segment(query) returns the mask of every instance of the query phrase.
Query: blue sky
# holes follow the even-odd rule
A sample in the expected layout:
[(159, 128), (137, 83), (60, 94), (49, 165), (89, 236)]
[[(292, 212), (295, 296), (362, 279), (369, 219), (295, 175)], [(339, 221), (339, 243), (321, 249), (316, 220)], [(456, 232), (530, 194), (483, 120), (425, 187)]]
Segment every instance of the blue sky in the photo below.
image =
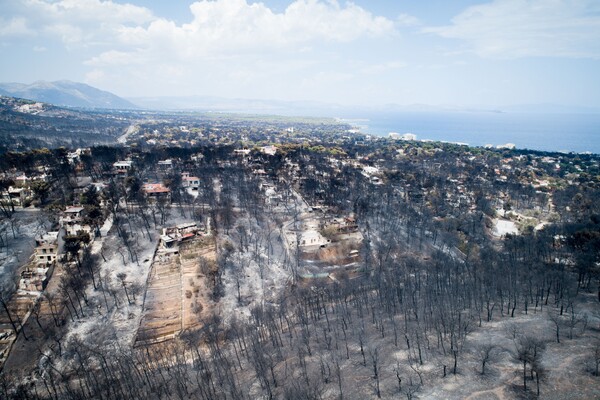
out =
[(498, 0), (488, 1), (408, 0), (382, 1), (268, 0), (261, 2), (246, 0), (187, 1), (115, 0), (16, 0), (0, 2), (0, 81), (28, 82), (65, 79), (80, 81), (125, 97), (179, 95), (206, 95), (223, 97), (318, 101), (348, 105), (423, 104), (484, 108), (510, 105), (548, 103), (600, 108), (600, 0)]

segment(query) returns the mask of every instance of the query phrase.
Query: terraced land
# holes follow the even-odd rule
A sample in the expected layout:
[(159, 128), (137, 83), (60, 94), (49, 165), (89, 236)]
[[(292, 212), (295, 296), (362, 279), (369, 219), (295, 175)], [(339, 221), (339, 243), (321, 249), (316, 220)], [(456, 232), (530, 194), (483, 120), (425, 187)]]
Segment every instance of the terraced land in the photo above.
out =
[(158, 251), (152, 266), (145, 295), (143, 316), (135, 340), (135, 345), (158, 343), (175, 338), (182, 331), (189, 328), (198, 327), (201, 323), (203, 315), (207, 313), (206, 276), (198, 271), (201, 257), (212, 266), (216, 257), (216, 248), (212, 239), (204, 237), (193, 239), (170, 251)]

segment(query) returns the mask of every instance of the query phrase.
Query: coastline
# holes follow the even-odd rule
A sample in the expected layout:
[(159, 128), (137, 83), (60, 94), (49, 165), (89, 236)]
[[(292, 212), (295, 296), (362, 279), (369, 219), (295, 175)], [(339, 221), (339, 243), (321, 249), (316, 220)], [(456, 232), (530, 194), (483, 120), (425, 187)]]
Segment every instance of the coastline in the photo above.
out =
[(509, 113), (405, 112), (397, 113), (379, 113), (362, 117), (336, 118), (359, 129), (362, 133), (385, 137), (393, 131), (401, 135), (409, 132), (417, 135), (418, 140), (427, 140), (443, 142), (467, 144), (481, 148), (489, 144), (498, 145), (514, 143), (517, 149), (525, 149), (537, 151), (587, 153), (600, 154), (600, 114), (543, 114)]

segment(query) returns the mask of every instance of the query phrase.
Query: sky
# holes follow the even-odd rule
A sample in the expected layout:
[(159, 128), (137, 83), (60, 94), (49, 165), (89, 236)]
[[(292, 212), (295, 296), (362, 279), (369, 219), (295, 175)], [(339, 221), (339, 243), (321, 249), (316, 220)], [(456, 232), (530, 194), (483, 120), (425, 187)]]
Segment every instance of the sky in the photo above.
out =
[(0, 81), (29, 83), (39, 80), (69, 80), (82, 82), (127, 98), (194, 95), (233, 98), (307, 101), (366, 106), (422, 104), (480, 108), (524, 104), (557, 104), (600, 108), (600, 0), (495, 0), (491, 1), (443, 0), (357, 0), (352, 2), (329, 0), (215, 0), (211, 1), (155, 0), (0, 0)]

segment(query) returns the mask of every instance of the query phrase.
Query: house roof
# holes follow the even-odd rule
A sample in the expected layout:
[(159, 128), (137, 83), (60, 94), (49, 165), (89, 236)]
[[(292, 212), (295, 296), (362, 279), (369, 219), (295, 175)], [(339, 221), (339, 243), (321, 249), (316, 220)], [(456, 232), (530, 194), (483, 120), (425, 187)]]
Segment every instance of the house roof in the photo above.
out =
[(175, 241), (175, 239), (167, 235), (161, 235), (161, 241), (162, 239), (165, 243), (169, 243)]
[(188, 222), (190, 223), (183, 223), (176, 226), (177, 229), (180, 229), (193, 228), (197, 227), (197, 224), (193, 222)]
[(84, 208), (83, 207), (79, 207), (74, 206), (70, 207), (67, 207), (67, 210), (66, 208), (65, 213), (78, 213), (84, 210)]
[(169, 193), (170, 189), (159, 183), (157, 184), (156, 184), (147, 183), (143, 185), (143, 188), (144, 192), (149, 193)]

